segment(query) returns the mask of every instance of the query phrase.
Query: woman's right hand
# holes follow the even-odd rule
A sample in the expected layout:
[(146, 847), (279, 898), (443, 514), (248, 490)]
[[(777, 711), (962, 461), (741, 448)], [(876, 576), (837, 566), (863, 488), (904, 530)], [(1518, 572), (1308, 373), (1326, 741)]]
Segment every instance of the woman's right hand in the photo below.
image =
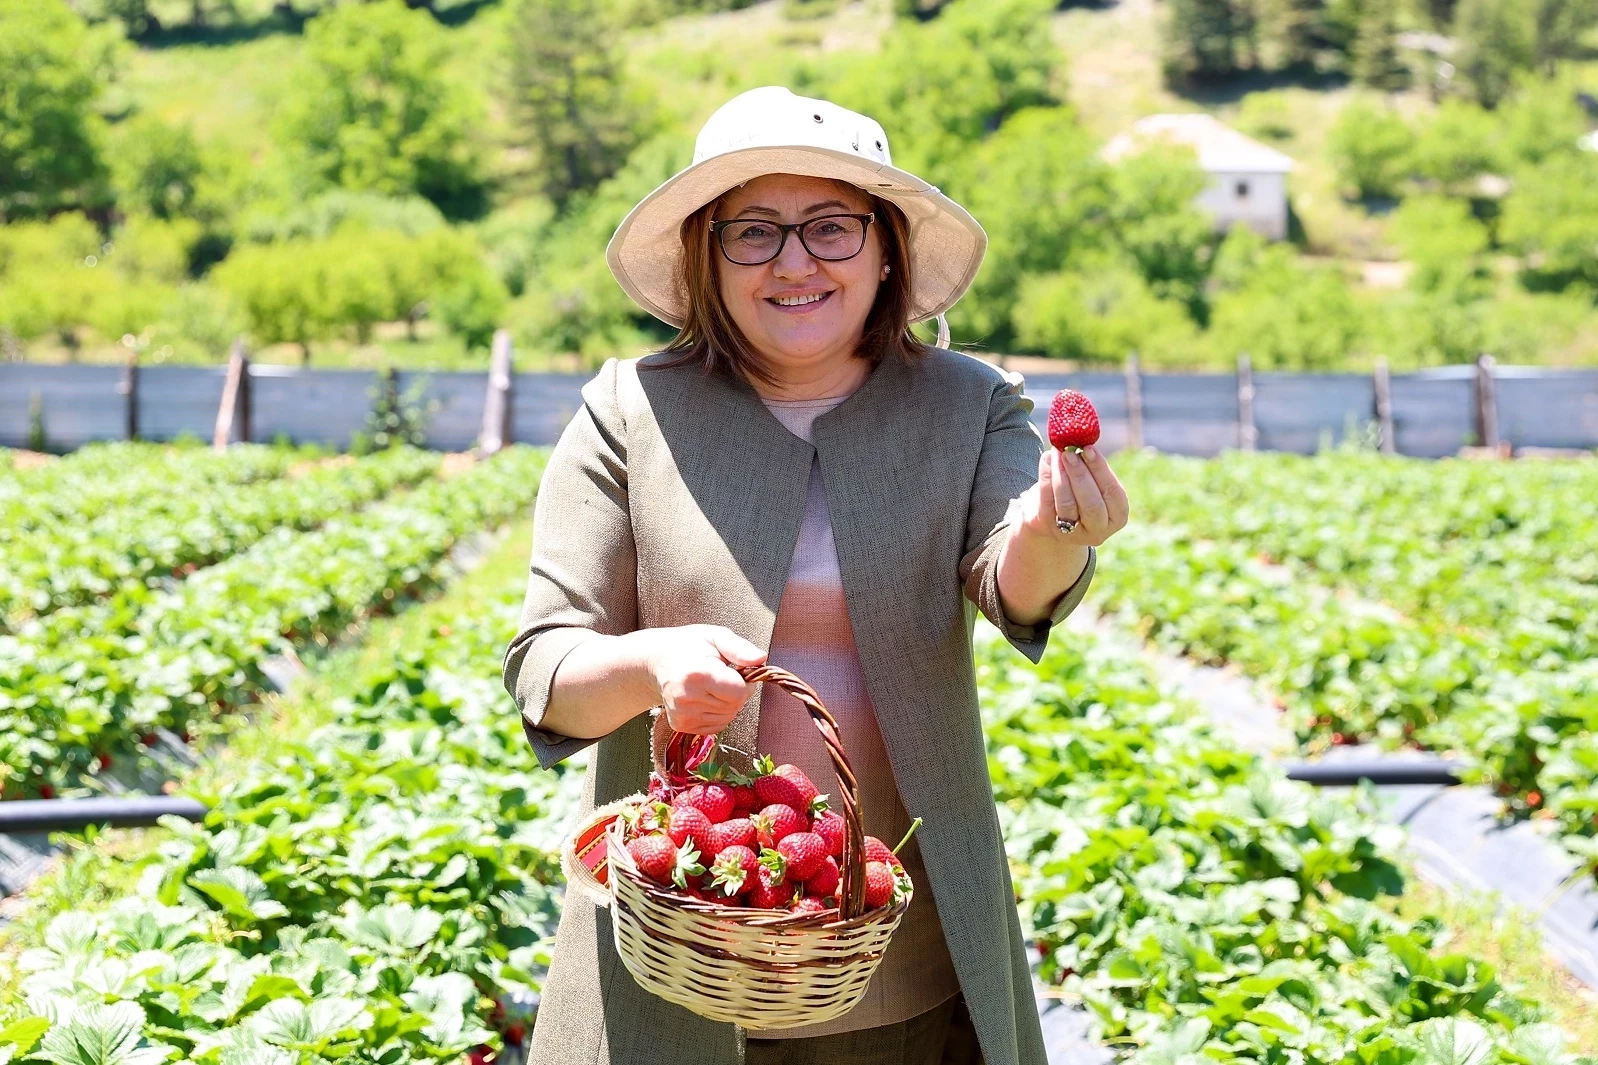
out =
[(754, 685), (745, 681), (735, 667), (755, 666), (765, 662), (766, 653), (724, 626), (698, 624), (652, 630), (646, 659), (668, 721), (675, 731), (699, 735), (717, 734), (732, 721), (754, 690)]

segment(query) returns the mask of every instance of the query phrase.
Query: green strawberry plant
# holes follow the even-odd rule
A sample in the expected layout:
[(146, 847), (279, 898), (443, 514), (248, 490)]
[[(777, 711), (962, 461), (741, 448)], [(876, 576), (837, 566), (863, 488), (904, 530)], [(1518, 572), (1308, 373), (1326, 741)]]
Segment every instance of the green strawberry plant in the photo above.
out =
[(17, 633), (30, 617), (122, 592), (141, 600), (144, 591), (244, 550), (276, 529), (306, 531), (336, 516), (359, 508), (395, 489), (415, 484), (437, 471), (438, 456), (407, 447), (351, 464), (337, 463), (312, 468), (304, 476), (254, 481), (237, 485), (210, 485), (174, 494), (164, 485), (151, 485), (145, 504), (112, 508), (89, 522), (56, 525), (0, 543), (0, 627)]
[(1030, 669), (991, 644), (978, 651), (990, 763), (1024, 921), (1039, 947), (1041, 979), (1092, 1010), (1101, 1039), (1134, 1052), (1136, 1062), (1359, 1062), (1374, 1065), (1455, 1060), (1447, 1048), (1473, 1047), (1463, 1060), (1520, 1062), (1528, 1049), (1572, 1065), (1561, 1031), (1544, 1023), (1536, 1006), (1503, 988), (1485, 962), (1445, 952), (1445, 932), (1430, 920), (1407, 925), (1373, 900), (1404, 888), (1394, 853), (1400, 830), (1377, 822), (1356, 800), (1296, 785), (1213, 735), (1197, 710), (1163, 696), (1141, 663), (1073, 633), (1072, 646), (1052, 645), (1040, 668)]
[(1148, 637), (1199, 660), (1235, 663), (1274, 691), (1312, 752), (1329, 742), (1373, 741), (1453, 752), (1476, 764), (1476, 776), (1506, 796), (1506, 813), (1558, 818), (1570, 849), (1589, 862), (1598, 832), (1598, 778), (1580, 771), (1581, 752), (1598, 721), (1598, 560), (1589, 548), (1598, 518), (1575, 502), (1598, 492), (1598, 474), (1588, 463), (1427, 463), (1358, 454), (1300, 457), (1241, 453), (1212, 462), (1129, 455), (1118, 464), (1147, 521), (1110, 544), (1096, 588)]
[(197, 572), (171, 589), (60, 610), (34, 620), (17, 635), (0, 635), (0, 770), (7, 795), (58, 795), (70, 789), (96, 789), (101, 775), (121, 762), (136, 762), (157, 730), (199, 735), (237, 706), (254, 700), (268, 683), (263, 666), (275, 654), (324, 647), (364, 619), (435, 587), (447, 552), (465, 534), (516, 515), (532, 501), (544, 459), (542, 453), (518, 447), (445, 481), (432, 481), (396, 500), (330, 522), (314, 532), (279, 531), (267, 535), (247, 551)]
[(497, 1036), (488, 1026), (497, 997), (539, 989), (558, 912), (558, 844), (577, 795), (578, 775), (541, 773), (497, 678), (499, 657), (518, 616), (520, 589), (508, 588), (495, 602), (473, 603), (357, 675), (336, 697), (332, 724), (255, 762), (238, 765), (203, 798), (212, 808), (203, 824), (172, 821), (159, 850), (145, 858), (139, 894), (98, 912), (70, 911), (54, 918), (40, 943), (20, 954), (19, 999), (0, 1005), (0, 1053), (13, 1065), (150, 1065), (179, 1060), (208, 1065), (307, 1065), (341, 1059), (379, 1063), (450, 1062)]

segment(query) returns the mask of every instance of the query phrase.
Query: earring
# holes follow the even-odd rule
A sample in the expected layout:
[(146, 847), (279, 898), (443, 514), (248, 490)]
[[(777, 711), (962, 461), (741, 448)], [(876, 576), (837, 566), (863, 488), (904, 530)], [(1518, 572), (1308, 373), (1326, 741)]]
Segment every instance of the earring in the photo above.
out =
[(882, 271), (882, 278), (885, 279), (891, 271), (891, 265), (884, 265)]

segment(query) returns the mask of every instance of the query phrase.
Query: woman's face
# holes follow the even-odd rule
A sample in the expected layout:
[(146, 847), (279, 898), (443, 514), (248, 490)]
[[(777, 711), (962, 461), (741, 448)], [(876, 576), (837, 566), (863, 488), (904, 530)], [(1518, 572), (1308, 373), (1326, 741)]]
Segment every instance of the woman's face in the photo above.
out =
[[(854, 357), (883, 274), (884, 256), (876, 221), (866, 228), (864, 245), (856, 256), (840, 261), (817, 260), (805, 247), (796, 231), (787, 234), (780, 253), (772, 261), (752, 266), (733, 263), (716, 247), (711, 247), (725, 308), (751, 345), (777, 371), (812, 371)], [(863, 192), (844, 183), (819, 178), (780, 174), (763, 176), (725, 194), (713, 220), (758, 219), (791, 224), (826, 215), (870, 212), (869, 199)]]

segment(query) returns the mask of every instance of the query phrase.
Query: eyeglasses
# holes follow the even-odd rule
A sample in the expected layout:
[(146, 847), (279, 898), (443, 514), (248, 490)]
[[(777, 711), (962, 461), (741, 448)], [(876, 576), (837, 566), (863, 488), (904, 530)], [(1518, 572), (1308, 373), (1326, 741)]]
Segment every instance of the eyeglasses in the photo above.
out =
[(826, 261), (842, 261), (852, 258), (862, 250), (867, 229), (875, 213), (826, 215), (791, 225), (763, 219), (735, 219), (710, 222), (710, 228), (723, 254), (730, 262), (740, 265), (759, 265), (773, 260), (780, 255), (790, 232), (797, 232), (802, 245), (812, 257)]

